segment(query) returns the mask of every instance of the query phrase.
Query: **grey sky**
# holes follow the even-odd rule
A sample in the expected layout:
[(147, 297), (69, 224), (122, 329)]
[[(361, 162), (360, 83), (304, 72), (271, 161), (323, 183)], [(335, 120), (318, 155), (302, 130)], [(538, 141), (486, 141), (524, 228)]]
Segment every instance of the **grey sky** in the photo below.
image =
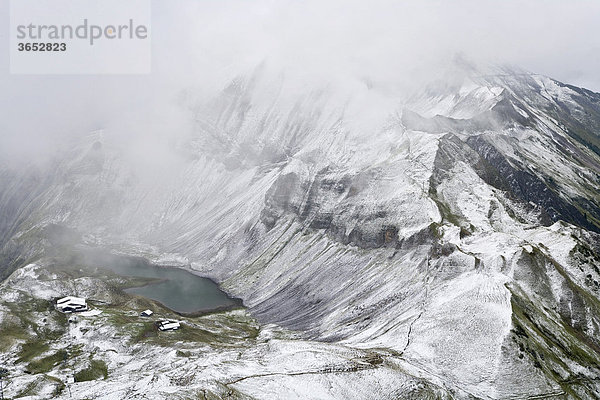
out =
[[(364, 76), (384, 83), (411, 79), (412, 75), (428, 70), (435, 71), (457, 52), (479, 63), (508, 63), (600, 92), (600, 0), (559, 1), (555, 0), (503, 1), (475, 0), (435, 1), (331, 0), (162, 0), (152, 2), (153, 72), (148, 76), (22, 76), (8, 74), (7, 28), (0, 32), (0, 99), (0, 156), (26, 154), (36, 149), (42, 152), (64, 135), (109, 127), (123, 135), (141, 135), (160, 138), (189, 128), (182, 113), (173, 102), (182, 89), (190, 90), (201, 97), (217, 90), (235, 75), (246, 71), (264, 60), (285, 67), (325, 77)], [(0, 2), (0, 17), (4, 27), (8, 27), (8, 3)]]

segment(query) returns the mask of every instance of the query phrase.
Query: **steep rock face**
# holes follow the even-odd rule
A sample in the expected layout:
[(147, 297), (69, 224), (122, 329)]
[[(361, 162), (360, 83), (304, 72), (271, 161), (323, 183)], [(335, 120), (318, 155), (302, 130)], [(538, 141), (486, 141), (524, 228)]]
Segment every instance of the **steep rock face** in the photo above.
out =
[(460, 84), (445, 86), (436, 84), (411, 97), (383, 95), (375, 89), (355, 84), (340, 88), (292, 91), (286, 81), (260, 70), (246, 79), (237, 79), (214, 101), (195, 107), (196, 132), (179, 151), (184, 156), (168, 178), (157, 183), (135, 173), (108, 144), (85, 143), (57, 164), (57, 173), (43, 178), (44, 185), (29, 184), (19, 175), (4, 173), (1, 203), (3, 212), (2, 254), (9, 254), (9, 243), (52, 223), (67, 226), (84, 234), (85, 240), (158, 259), (172, 257), (221, 281), (226, 289), (241, 298), (261, 322), (272, 322), (301, 332), (308, 338), (366, 348), (387, 348), (422, 378), (482, 398), (553, 395), (569, 398), (590, 398), (600, 391), (599, 303), (600, 158), (597, 154), (599, 95), (562, 84), (545, 77), (508, 71), (463, 77)]

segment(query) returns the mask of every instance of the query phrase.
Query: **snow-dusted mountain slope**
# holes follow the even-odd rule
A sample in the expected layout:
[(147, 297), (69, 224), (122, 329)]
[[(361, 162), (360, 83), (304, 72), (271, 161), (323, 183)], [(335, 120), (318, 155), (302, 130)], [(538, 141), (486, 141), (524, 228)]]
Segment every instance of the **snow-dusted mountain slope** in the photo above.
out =
[[(213, 101), (194, 103), (195, 133), (177, 149), (182, 159), (172, 164), (166, 178), (152, 179), (131, 168), (111, 142), (92, 136), (65, 155), (56, 158), (51, 167), (18, 172), (4, 169), (0, 177), (0, 238), (5, 274), (39, 255), (39, 237), (49, 223), (65, 226), (83, 235), (84, 241), (161, 261), (177, 262), (221, 282), (226, 290), (242, 299), (257, 320), (300, 332), (305, 339), (362, 349), (387, 349), (386, 366), (397, 363), (459, 397), (498, 399), (553, 395), (557, 398), (600, 398), (600, 95), (537, 75), (499, 68), (490, 74), (471, 72), (430, 85), (409, 96), (392, 93), (368, 82), (334, 83), (316, 88), (299, 87), (262, 67), (246, 78), (238, 78)], [(240, 380), (240, 391), (261, 399), (261, 380)], [(275, 388), (298, 384), (281, 380)]]

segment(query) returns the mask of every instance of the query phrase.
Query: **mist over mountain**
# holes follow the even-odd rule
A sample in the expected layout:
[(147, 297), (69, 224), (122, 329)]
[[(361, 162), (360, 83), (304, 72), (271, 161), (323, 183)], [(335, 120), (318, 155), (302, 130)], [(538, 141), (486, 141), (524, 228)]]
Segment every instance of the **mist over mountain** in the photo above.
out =
[[(351, 2), (183, 2), (153, 2), (153, 73), (147, 76), (31, 76), (2, 74), (0, 159), (0, 372), (8, 398), (307, 399), (600, 399), (600, 109), (597, 20), (600, 8), (595, 2), (503, 2)], [(177, 312), (154, 298), (134, 295), (128, 289), (159, 284), (157, 276), (127, 276), (114, 266), (162, 271), (179, 268), (216, 281), (231, 306), (195, 313)], [(87, 298), (92, 314), (62, 315), (53, 305), (63, 296)], [(162, 332), (159, 321), (181, 321), (180, 331)], [(144, 309), (154, 312), (151, 319), (139, 315)]]

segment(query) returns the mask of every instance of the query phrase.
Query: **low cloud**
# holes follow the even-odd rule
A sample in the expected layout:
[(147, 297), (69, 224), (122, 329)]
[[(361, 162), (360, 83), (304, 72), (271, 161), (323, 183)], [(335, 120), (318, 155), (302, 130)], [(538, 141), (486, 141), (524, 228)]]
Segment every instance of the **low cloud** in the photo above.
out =
[[(141, 141), (152, 143), (151, 148), (161, 149), (174, 136), (186, 134), (191, 128), (191, 113), (180, 107), (181, 93), (185, 91), (198, 99), (208, 99), (237, 75), (248, 71), (263, 62), (297, 77), (300, 82), (362, 79), (389, 86), (409, 84), (442, 72), (457, 53), (480, 65), (494, 63), (511, 64), (600, 92), (600, 2), (579, 0), (567, 2), (553, 0), (507, 1), (470, 0), (438, 1), (274, 0), (170, 0), (152, 2), (153, 65), (151, 74), (135, 76), (44, 76), (10, 75), (8, 71), (8, 38), (6, 32), (1, 35), (0, 106), (4, 113), (0, 121), (0, 158), (6, 160), (21, 160), (42, 157), (68, 138), (97, 129), (105, 129), (128, 145)], [(8, 5), (4, 1), (0, 7), (0, 17), (8, 21)]]

